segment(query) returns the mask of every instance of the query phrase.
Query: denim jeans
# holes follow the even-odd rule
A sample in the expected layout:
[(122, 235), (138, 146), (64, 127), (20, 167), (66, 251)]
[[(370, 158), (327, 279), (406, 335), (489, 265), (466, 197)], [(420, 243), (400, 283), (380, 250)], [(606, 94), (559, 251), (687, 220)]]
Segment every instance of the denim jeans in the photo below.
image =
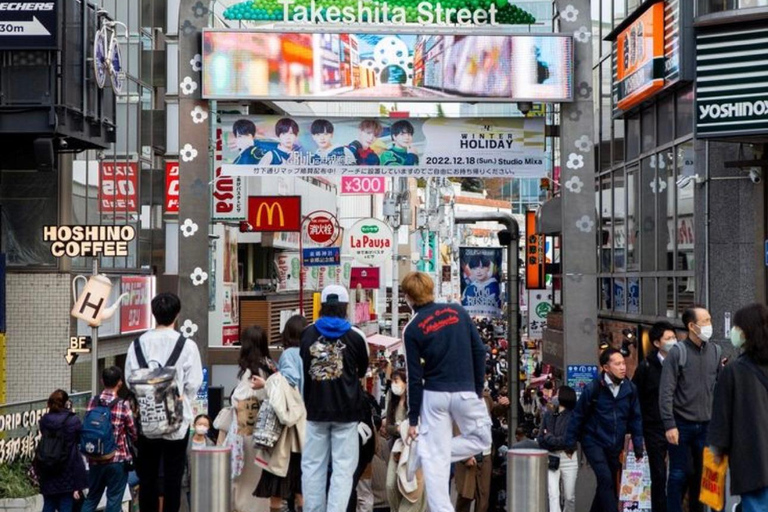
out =
[[(667, 512), (683, 512), (682, 505), (686, 486), (690, 491), (689, 512), (703, 512), (703, 506), (698, 499), (700, 491), (701, 474), (703, 465), (703, 451), (706, 445), (709, 422), (691, 422), (676, 416), (676, 423), (679, 434), (679, 440), (678, 445), (669, 445), (669, 474), (667, 488)], [(694, 473), (688, 472), (690, 467)]]
[(124, 495), (128, 479), (128, 475), (124, 463), (120, 462), (106, 464), (91, 464), (89, 471), (89, 491), (83, 507), (82, 512), (94, 512), (97, 508), (105, 489), (107, 493), (107, 501), (105, 512), (121, 512), (122, 508), (122, 499)]
[(768, 487), (767, 487), (760, 490), (741, 495), (742, 511), (745, 512), (768, 512)]
[(67, 493), (54, 494), (48, 495), (44, 495), (44, 503), (42, 512), (72, 512), (74, 503), (73, 492), (69, 492)]
[[(353, 478), (359, 457), (359, 445), (358, 422), (307, 422), (305, 447), (302, 456), (302, 486), (305, 512), (345, 512), (351, 495)], [(326, 489), (329, 463), (332, 463), (332, 475), (327, 494)]]

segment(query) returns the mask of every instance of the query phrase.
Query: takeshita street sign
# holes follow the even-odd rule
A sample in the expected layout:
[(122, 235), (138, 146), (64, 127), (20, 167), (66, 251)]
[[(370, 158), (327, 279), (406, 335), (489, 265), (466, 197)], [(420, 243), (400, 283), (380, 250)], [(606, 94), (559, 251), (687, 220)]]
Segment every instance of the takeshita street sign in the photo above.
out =
[(275, 22), (347, 24), (353, 23), (375, 25), (385, 24), (396, 25), (408, 23), (423, 25), (454, 25), (469, 26), (530, 25), (535, 23), (535, 17), (523, 9), (505, 0), (375, 0), (371, 1), (357, 0), (250, 0), (228, 7), (223, 14), (226, 19), (240, 21)]

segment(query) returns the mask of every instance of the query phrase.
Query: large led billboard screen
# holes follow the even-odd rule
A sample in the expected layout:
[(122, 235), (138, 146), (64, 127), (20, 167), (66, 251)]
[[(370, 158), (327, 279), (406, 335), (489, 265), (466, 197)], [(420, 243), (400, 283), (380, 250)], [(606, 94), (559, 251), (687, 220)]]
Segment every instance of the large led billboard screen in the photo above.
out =
[(572, 100), (572, 37), (560, 35), (480, 35), (371, 34), (282, 32), (261, 31), (205, 31), (203, 35), (203, 97), (210, 99), (385, 101), (395, 99), (414, 101), (516, 101), (559, 102)]

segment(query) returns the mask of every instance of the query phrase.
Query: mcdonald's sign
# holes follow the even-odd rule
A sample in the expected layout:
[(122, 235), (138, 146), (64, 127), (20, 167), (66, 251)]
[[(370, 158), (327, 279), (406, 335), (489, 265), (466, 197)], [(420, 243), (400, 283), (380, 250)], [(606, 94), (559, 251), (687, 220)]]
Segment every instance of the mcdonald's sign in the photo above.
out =
[(301, 231), (301, 196), (249, 196), (248, 201), (248, 223), (247, 230), (257, 232), (296, 232)]

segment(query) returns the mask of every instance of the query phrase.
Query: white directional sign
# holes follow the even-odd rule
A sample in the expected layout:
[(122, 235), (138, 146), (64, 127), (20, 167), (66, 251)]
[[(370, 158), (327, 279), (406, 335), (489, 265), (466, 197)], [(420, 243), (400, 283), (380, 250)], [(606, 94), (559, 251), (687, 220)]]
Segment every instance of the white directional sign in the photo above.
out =
[(0, 49), (53, 49), (57, 48), (58, 8), (58, 0), (42, 2), (0, 2)]

